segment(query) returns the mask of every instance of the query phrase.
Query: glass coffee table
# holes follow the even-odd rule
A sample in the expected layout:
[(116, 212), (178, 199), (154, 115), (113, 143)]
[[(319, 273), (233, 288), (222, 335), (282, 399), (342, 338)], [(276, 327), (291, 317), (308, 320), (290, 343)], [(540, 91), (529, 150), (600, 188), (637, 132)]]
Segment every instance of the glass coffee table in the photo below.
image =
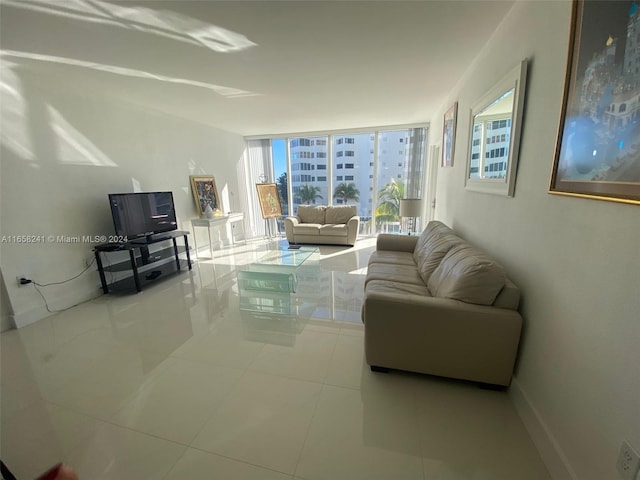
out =
[(296, 275), (298, 268), (314, 254), (318, 249), (312, 246), (302, 246), (297, 249), (291, 249), (284, 247), (267, 251), (257, 260), (238, 272), (238, 283), (241, 290), (249, 291), (253, 290), (270, 292), (295, 293), (297, 284)]

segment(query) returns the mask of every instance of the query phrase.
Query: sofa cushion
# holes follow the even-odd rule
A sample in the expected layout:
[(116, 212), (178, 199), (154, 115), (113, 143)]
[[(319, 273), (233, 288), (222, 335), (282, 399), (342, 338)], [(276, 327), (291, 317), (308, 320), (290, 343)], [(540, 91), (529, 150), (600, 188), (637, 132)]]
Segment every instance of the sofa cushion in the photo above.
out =
[(347, 236), (348, 230), (345, 224), (326, 224), (320, 226), (319, 231), (319, 236)]
[(325, 220), (325, 211), (327, 207), (323, 206), (300, 205), (297, 210), (297, 215), (299, 218), (301, 223), (309, 223), (322, 224), (326, 223)]
[(415, 265), (400, 265), (384, 263), (369, 264), (365, 282), (368, 282), (372, 280), (386, 280), (394, 282), (418, 285), (425, 285), (421, 278)]
[(369, 293), (400, 294), (405, 295), (409, 294), (427, 297), (431, 297), (430, 293), (425, 285), (420, 285), (400, 283), (386, 280), (372, 280), (366, 284), (366, 292)]
[(414, 253), (414, 259), (417, 264), (419, 263), (418, 258), (418, 252), (423, 248), (425, 244), (433, 234), (437, 232), (444, 233), (454, 233), (450, 228), (441, 222), (433, 220), (429, 222), (424, 230), (421, 234), (416, 243)]
[(347, 205), (343, 206), (330, 206), (326, 208), (325, 215), (325, 224), (345, 224), (352, 217), (357, 215), (357, 206), (353, 205)]
[(319, 231), (322, 226), (321, 224), (313, 223), (301, 223), (294, 226), (294, 235), (319, 235)]
[(376, 263), (387, 263), (401, 265), (410, 265), (415, 266), (415, 263), (413, 259), (413, 254), (409, 252), (377, 250), (378, 251), (373, 252), (369, 259), (369, 264)]
[(455, 246), (463, 244), (463, 240), (456, 235), (446, 231), (434, 231), (419, 250), (414, 251), (414, 260), (417, 256), (417, 265), (421, 276), (425, 284), (427, 284), (432, 274), (441, 263), (446, 254)]
[(442, 261), (430, 277), (427, 286), (429, 290), (434, 297), (450, 298), (473, 304), (484, 305), (492, 305), (496, 297), (505, 284), (505, 273), (503, 268), (485, 254), (477, 249), (466, 244), (462, 244), (453, 247), (444, 257)]

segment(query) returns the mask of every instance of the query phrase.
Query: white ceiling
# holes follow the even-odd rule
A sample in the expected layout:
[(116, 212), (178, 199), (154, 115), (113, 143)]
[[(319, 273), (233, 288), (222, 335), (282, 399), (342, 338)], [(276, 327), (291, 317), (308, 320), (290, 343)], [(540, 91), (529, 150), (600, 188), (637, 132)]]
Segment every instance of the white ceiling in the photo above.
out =
[(43, 85), (62, 81), (80, 95), (95, 95), (120, 98), (146, 108), (157, 110), (246, 135), (284, 133), (426, 122), (440, 109), (444, 100), (515, 1), (300, 1), (296, 2), (130, 1), (117, 3), (98, 0), (70, 0), (54, 2), (23, 0), (4, 0), (2, 5), (0, 32), (3, 65), (37, 74)]

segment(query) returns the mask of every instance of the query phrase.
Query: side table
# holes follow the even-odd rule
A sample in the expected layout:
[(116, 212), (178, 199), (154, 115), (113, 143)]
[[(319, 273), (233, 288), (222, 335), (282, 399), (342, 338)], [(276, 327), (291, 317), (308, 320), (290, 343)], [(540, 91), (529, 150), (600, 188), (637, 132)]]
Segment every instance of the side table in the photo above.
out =
[[(194, 246), (196, 251), (196, 255), (199, 256), (196, 235), (196, 227), (206, 227), (208, 235), (210, 256), (213, 258), (213, 245), (211, 229), (217, 227), (224, 227), (226, 239), (231, 245), (235, 245), (236, 238), (235, 229), (239, 225), (242, 231), (242, 238), (245, 239), (244, 221), (244, 217), (243, 213), (231, 213), (227, 215), (210, 218), (199, 218), (190, 220), (194, 231)], [(217, 243), (225, 244), (225, 241), (220, 237), (220, 232), (218, 231)]]

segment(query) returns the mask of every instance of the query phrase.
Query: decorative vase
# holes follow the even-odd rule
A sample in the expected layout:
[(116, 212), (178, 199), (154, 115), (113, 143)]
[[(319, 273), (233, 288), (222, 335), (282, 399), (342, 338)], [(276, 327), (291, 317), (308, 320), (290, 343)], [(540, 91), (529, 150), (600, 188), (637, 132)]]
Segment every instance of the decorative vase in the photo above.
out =
[(214, 214), (213, 210), (210, 205), (207, 205), (204, 211), (205, 216), (209, 219), (213, 218)]

